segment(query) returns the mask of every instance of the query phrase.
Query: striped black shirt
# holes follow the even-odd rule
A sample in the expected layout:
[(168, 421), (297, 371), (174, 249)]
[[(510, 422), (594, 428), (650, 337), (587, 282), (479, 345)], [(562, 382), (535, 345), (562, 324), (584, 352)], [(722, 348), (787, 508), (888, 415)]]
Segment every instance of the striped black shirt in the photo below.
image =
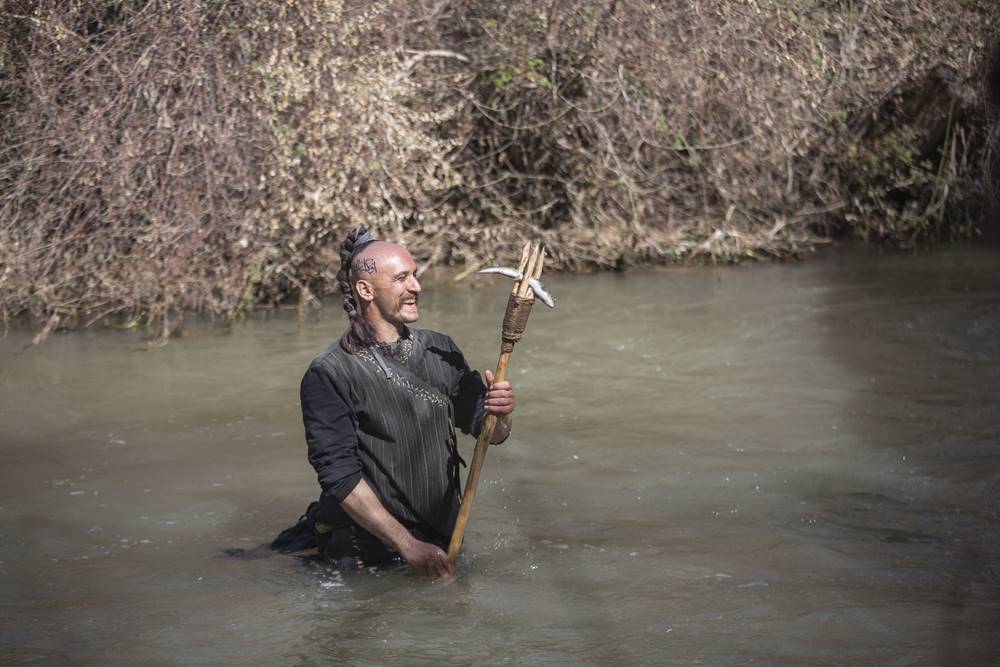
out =
[(351, 521), (339, 505), (364, 477), (388, 511), (405, 525), (429, 528), (445, 539), (451, 534), (460, 501), (459, 462), (455, 429), (477, 436), (484, 418), (483, 404), (486, 387), (478, 372), (471, 370), (460, 350), (449, 336), (428, 330), (409, 328), (413, 347), (405, 361), (370, 349), (348, 354), (337, 340), (311, 362), (299, 388), (310, 463), (315, 467), (324, 497), (336, 501), (336, 507), (324, 511), (323, 524), (346, 525)]

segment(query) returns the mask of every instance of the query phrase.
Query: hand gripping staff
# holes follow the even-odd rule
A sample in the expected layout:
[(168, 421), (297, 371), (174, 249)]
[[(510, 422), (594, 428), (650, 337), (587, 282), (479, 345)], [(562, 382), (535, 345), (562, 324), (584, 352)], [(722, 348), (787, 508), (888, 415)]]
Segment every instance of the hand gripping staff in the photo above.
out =
[[(484, 269), (478, 273), (496, 273), (513, 278), (515, 282), (508, 302), (501, 330), (501, 350), (493, 382), (500, 382), (506, 379), (509, 361), (514, 345), (523, 335), (535, 296), (552, 309), (555, 302), (539, 281), (544, 261), (544, 250), (540, 243), (534, 246), (529, 242), (523, 248), (518, 268), (498, 267)], [(497, 420), (496, 415), (488, 414), (476, 443), (473, 458), (469, 468), (464, 495), (448, 549), (449, 560), (454, 564), (458, 555), (474, 502), (481, 469)]]

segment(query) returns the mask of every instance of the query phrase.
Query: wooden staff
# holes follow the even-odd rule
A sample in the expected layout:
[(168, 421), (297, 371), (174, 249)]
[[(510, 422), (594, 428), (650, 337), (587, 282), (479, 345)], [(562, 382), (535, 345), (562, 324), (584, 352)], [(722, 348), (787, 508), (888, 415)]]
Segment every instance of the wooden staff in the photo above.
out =
[[(544, 261), (544, 250), (539, 243), (532, 249), (530, 241), (523, 248), (517, 271), (523, 276), (514, 283), (505, 314), (501, 334), (501, 350), (494, 376), (494, 383), (506, 380), (509, 362), (514, 345), (523, 335), (535, 296), (529, 284), (529, 278), (539, 279)], [(477, 440), (472, 461), (470, 465), (464, 495), (448, 549), (449, 560), (454, 564), (460, 550), (475, 498), (481, 469), (498, 419), (494, 414), (487, 414), (480, 434)]]

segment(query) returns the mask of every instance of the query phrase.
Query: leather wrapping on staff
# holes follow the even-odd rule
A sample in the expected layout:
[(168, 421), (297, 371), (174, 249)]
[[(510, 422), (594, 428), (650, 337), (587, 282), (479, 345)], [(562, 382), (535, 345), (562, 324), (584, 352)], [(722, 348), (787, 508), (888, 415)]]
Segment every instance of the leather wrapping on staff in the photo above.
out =
[(502, 337), (503, 345), (502, 350), (508, 351), (513, 348), (513, 344), (519, 341), (524, 333), (533, 302), (533, 298), (519, 297), (515, 294), (510, 295), (502, 326)]

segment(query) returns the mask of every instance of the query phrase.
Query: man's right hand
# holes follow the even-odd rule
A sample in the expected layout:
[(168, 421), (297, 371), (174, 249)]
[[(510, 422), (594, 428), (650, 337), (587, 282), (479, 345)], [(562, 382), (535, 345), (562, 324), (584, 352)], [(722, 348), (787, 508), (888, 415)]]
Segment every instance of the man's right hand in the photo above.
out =
[(446, 553), (436, 545), (412, 538), (400, 552), (408, 564), (420, 574), (433, 578), (453, 575), (453, 567)]
[(418, 540), (397, 521), (382, 505), (366, 481), (362, 478), (341, 504), (347, 513), (361, 526), (380, 539), (383, 543), (399, 552), (410, 566), (423, 575), (433, 578), (442, 577), (453, 573), (452, 565), (446, 553), (436, 545)]

